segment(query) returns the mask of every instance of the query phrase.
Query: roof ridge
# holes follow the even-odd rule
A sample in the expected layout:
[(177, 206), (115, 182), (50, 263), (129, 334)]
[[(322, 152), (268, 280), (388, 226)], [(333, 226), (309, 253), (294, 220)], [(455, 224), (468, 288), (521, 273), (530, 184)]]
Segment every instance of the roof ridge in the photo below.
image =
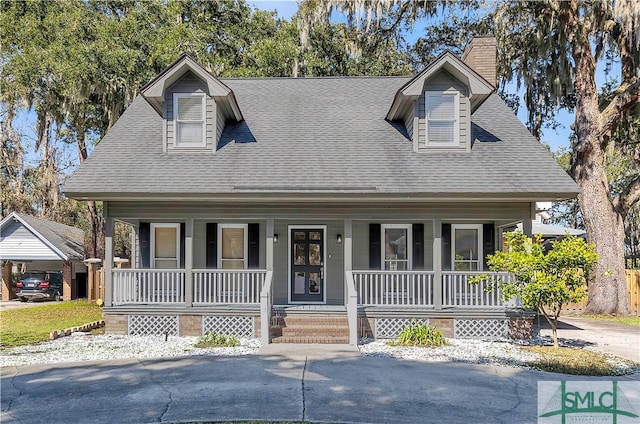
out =
[(300, 81), (317, 79), (320, 80), (326, 80), (333, 79), (331, 80), (350, 79), (394, 79), (411, 78), (411, 75), (390, 75), (386, 76), (319, 76), (297, 77), (218, 77), (222, 81), (229, 81), (231, 80), (236, 81), (255, 80), (253, 81), (276, 80), (298, 80)]

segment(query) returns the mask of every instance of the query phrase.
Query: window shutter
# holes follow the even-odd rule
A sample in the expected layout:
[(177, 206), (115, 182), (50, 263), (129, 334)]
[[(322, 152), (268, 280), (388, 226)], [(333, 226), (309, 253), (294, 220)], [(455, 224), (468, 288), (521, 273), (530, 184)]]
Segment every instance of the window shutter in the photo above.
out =
[(373, 270), (377, 270), (381, 269), (381, 224), (377, 224), (371, 223), (369, 226), (369, 242), (370, 246), (369, 259), (369, 269)]
[(452, 242), (451, 244), (452, 231), (451, 224), (442, 224), (442, 269), (448, 271), (452, 270), (451, 258), (451, 254)]
[(206, 223), (206, 268), (217, 268), (217, 230), (218, 228), (216, 223)]
[(488, 270), (487, 263), (487, 255), (495, 253), (495, 227), (493, 223), (490, 224), (484, 224), (483, 227), (483, 268)]
[(259, 239), (260, 233), (259, 228), (259, 223), (249, 223), (248, 226), (248, 253), (247, 251), (248, 259), (248, 269), (259, 269)]
[(184, 269), (185, 267), (185, 247), (186, 233), (185, 235), (186, 229), (186, 224), (184, 223), (180, 223), (180, 251), (179, 253), (180, 257), (180, 261), (179, 268)]
[(141, 267), (144, 269), (150, 269), (150, 222), (141, 222), (139, 225), (138, 233), (140, 253)]
[(413, 245), (412, 262), (412, 270), (424, 270), (424, 224), (420, 223), (418, 224), (412, 224), (412, 241)]

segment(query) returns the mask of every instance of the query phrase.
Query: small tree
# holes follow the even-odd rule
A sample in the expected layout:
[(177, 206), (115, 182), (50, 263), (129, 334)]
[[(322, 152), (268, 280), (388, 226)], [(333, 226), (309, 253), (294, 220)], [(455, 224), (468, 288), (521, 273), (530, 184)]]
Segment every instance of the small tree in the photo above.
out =
[[(489, 255), (487, 263), (490, 270), (510, 273), (514, 278), (508, 279), (498, 278), (489, 290), (493, 291), (499, 289), (505, 301), (520, 296), (525, 307), (530, 309), (539, 310), (545, 317), (552, 328), (554, 347), (558, 348), (557, 323), (563, 306), (572, 302), (580, 302), (586, 298), (585, 286), (588, 280), (590, 272), (594, 269), (597, 259), (594, 245), (588, 244), (582, 238), (569, 236), (559, 241), (552, 242), (552, 248), (546, 255), (539, 236), (533, 240), (519, 231), (507, 235), (508, 250)], [(489, 281), (485, 274), (476, 278), (471, 282)]]

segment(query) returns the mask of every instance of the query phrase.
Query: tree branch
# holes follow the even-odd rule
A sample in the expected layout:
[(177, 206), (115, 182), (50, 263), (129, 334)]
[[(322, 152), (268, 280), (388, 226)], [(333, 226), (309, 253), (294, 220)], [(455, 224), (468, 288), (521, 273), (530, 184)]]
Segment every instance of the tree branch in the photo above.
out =
[(619, 212), (620, 212), (624, 217), (635, 203), (640, 202), (640, 176), (638, 176), (628, 184), (622, 192), (616, 197), (614, 201), (614, 205)]
[(613, 93), (613, 97), (611, 101), (601, 112), (602, 120), (602, 125), (599, 134), (600, 138), (609, 133), (617, 121), (619, 121), (623, 113), (640, 101), (640, 81), (637, 77), (630, 81), (623, 82), (617, 90)]

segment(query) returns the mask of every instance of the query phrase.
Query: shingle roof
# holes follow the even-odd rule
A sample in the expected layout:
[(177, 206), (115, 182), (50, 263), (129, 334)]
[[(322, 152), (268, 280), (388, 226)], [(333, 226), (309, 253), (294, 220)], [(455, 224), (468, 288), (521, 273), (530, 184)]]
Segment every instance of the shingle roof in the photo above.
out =
[(54, 248), (64, 255), (66, 260), (83, 260), (85, 256), (84, 247), (84, 231), (80, 229), (62, 224), (41, 219), (30, 215), (13, 212), (2, 221), (3, 225), (15, 216), (23, 222), (31, 230), (35, 231), (37, 236), (45, 243)]
[(545, 147), (535, 140), (512, 112), (496, 94), (491, 95), (472, 115), (472, 138), (474, 142), (471, 152), (437, 152), (415, 153), (402, 124), (385, 121), (385, 116), (397, 90), (410, 80), (404, 77), (354, 77), (350, 78), (306, 78), (226, 79), (222, 81), (234, 91), (245, 120), (237, 124), (228, 124), (222, 134), (219, 149), (215, 154), (163, 152), (162, 119), (143, 98), (137, 97), (86, 161), (65, 184), (64, 191), (71, 196), (88, 196), (98, 199), (143, 195), (214, 196), (233, 193), (361, 193), (375, 195), (396, 195), (472, 197), (479, 198), (491, 195), (506, 197), (533, 197), (550, 200), (569, 197), (579, 192), (576, 184), (557, 164)]

